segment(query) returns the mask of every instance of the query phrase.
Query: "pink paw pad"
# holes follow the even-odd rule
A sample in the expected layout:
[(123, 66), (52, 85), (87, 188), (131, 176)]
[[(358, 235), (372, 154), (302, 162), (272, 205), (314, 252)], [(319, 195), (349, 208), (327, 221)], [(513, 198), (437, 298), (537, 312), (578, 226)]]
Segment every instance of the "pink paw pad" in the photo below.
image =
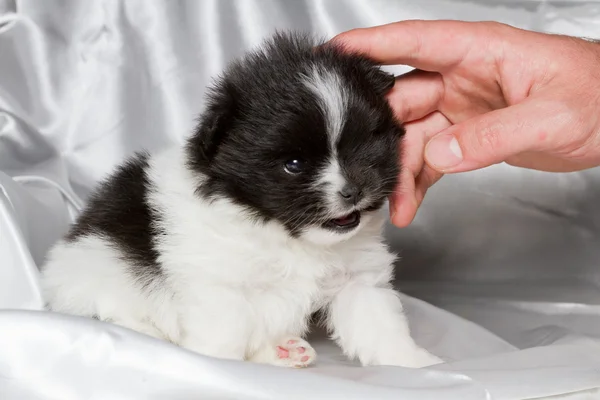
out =
[(289, 351), (280, 346), (277, 346), (277, 351), (279, 359), (280, 358), (288, 358), (289, 356)]
[(276, 346), (276, 352), (281, 364), (289, 367), (302, 368), (306, 367), (314, 361), (316, 357), (316, 354), (313, 348), (303, 339), (295, 338), (287, 340), (282, 345)]

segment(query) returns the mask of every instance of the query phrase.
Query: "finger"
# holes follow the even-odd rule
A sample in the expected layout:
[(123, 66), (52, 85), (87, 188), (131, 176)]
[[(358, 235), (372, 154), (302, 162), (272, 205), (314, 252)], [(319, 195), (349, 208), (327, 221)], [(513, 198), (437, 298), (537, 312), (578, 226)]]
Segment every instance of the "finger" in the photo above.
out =
[(409, 20), (367, 28), (359, 28), (342, 33), (333, 38), (333, 42), (338, 43), (350, 50), (362, 53), (384, 64), (402, 64), (428, 71), (437, 71), (441, 72), (459, 64), (466, 56), (471, 48), (478, 48), (483, 47), (475, 42), (489, 39), (492, 32), (489, 28), (491, 23), (479, 22), (469, 22), (442, 20), (429, 21), (419, 20)]
[(415, 195), (415, 177), (412, 172), (406, 167), (402, 167), (399, 178), (400, 184), (399, 186), (390, 199), (390, 211), (392, 223), (398, 227), (407, 227), (412, 221), (416, 213), (418, 207)]
[(555, 102), (543, 103), (534, 100), (530, 100), (507, 108), (492, 111), (457, 124), (441, 132), (428, 142), (425, 149), (425, 160), (430, 167), (440, 172), (446, 173), (461, 172), (482, 168), (501, 162), (512, 156), (525, 152), (542, 150), (546, 148), (551, 149), (556, 141), (556, 137), (559, 132), (567, 132), (571, 118), (568, 111), (563, 107), (557, 107)]
[[(428, 189), (441, 179), (443, 174), (430, 167), (422, 161), (423, 165), (421, 170), (416, 178), (415, 185), (415, 197), (417, 201), (417, 206), (420, 206), (426, 194)], [(417, 129), (423, 131), (426, 141), (441, 131), (451, 126), (452, 124), (442, 113), (438, 112), (432, 114), (429, 119), (417, 126)]]
[(426, 164), (423, 169), (416, 179), (415, 186), (415, 197), (417, 201), (417, 205), (420, 206), (429, 188), (432, 186), (442, 178), (443, 174), (433, 169)]
[(422, 169), (424, 164), (423, 152), (426, 144), (430, 139), (451, 126), (452, 124), (441, 112), (436, 111), (431, 113), (423, 118), (404, 124), (406, 133), (402, 146), (402, 162), (413, 172), (414, 178), (418, 175)]
[(391, 107), (398, 118), (402, 121), (413, 121), (422, 118), (436, 110), (444, 94), (444, 86), (441, 74), (417, 70), (413, 70), (397, 78), (394, 86), (387, 97)]
[[(418, 183), (418, 178), (424, 167), (423, 156), (424, 143), (432, 136), (438, 132), (446, 128), (451, 124), (447, 118), (439, 112), (435, 112), (419, 120), (406, 124), (406, 133), (405, 138), (402, 144), (402, 167), (399, 179), (399, 185), (395, 192), (390, 199), (390, 212), (392, 223), (399, 227), (404, 227), (409, 225), (415, 217), (418, 207), (425, 193), (421, 188), (419, 193), (416, 186)], [(426, 180), (422, 178), (421, 186), (424, 186), (429, 180), (429, 174)], [(432, 178), (431, 184), (435, 183)]]

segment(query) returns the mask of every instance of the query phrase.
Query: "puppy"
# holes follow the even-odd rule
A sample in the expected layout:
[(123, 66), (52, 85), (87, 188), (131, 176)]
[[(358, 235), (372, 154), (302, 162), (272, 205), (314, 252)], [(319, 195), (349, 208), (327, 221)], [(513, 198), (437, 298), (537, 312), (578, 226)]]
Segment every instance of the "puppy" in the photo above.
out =
[(384, 97), (394, 84), (394, 77), (380, 70), (376, 62), (329, 44), (315, 43), (308, 36), (278, 33), (257, 50), (230, 65), (208, 93), (207, 105), (195, 131), (184, 145), (153, 154), (137, 153), (99, 186), (69, 233), (50, 251), (42, 273), (42, 289), (50, 311), (97, 318), (172, 342), (202, 355), (301, 368), (314, 362), (316, 353), (304, 339), (311, 314), (320, 310), (332, 337), (349, 357), (365, 365), (428, 366), (441, 361), (414, 343), (399, 299), (391, 284), (395, 257), (388, 249), (381, 234), (386, 215), (380, 210), (397, 184), (399, 145), (404, 132)]

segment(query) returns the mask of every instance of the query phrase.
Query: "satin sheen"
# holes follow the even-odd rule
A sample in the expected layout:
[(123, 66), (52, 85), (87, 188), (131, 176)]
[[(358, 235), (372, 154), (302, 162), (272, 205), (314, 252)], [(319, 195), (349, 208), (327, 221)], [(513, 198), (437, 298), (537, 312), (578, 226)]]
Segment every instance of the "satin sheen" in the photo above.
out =
[[(571, 174), (549, 174), (498, 165), (484, 170), (444, 178), (431, 190), (414, 223), (407, 229), (388, 228), (389, 240), (402, 257), (397, 275), (417, 342), (449, 362), (424, 370), (381, 367), (365, 369), (345, 360), (338, 349), (318, 331), (311, 340), (319, 355), (316, 368), (293, 370), (203, 357), (160, 341), (98, 321), (43, 312), (36, 274), (49, 247), (64, 233), (96, 183), (132, 152), (143, 149), (153, 151), (184, 140), (202, 107), (205, 88), (230, 60), (258, 43), (276, 29), (308, 30), (327, 38), (344, 30), (406, 19), (495, 20), (530, 29), (600, 38), (600, 3), (589, 1), (547, 1), (275, 0), (208, 0), (170, 1), (148, 0), (0, 0), (0, 400), (161, 399), (438, 399), (450, 400), (529, 399), (565, 394), (570, 399), (600, 399), (600, 168)], [(404, 66), (388, 67), (396, 74), (410, 70)]]

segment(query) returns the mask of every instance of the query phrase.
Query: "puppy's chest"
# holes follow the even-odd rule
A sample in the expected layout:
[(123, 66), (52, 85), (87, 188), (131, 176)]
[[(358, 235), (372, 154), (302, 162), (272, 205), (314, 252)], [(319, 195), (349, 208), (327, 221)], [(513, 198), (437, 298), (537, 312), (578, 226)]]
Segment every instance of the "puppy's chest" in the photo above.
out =
[(280, 249), (272, 254), (256, 258), (251, 273), (247, 278), (244, 290), (251, 294), (259, 295), (280, 293), (281, 298), (287, 298), (314, 303), (322, 303), (332, 296), (338, 289), (342, 287), (348, 276), (344, 258), (337, 254), (312, 251), (306, 251), (295, 249)]

